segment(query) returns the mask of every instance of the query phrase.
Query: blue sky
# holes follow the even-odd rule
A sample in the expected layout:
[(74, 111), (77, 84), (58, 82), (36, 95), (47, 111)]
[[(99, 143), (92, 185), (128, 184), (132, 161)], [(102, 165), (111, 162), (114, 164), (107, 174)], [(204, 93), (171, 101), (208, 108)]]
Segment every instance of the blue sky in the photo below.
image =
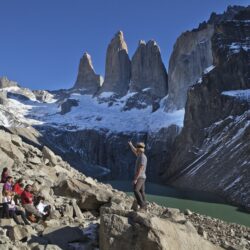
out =
[(50, 89), (69, 88), (74, 84), (77, 74), (79, 60), (85, 51), (90, 52), (96, 72), (104, 75), (106, 47), (113, 36), (119, 29), (123, 31), (128, 45), (130, 58), (135, 51), (139, 40), (155, 39), (160, 46), (164, 62), (167, 68), (170, 55), (176, 38), (184, 31), (197, 27), (200, 22), (207, 20), (213, 11), (220, 13), (224, 11), (228, 5), (250, 5), (250, 0), (209, 0), (205, 1), (197, 0), (122, 0), (18, 0), (0, 0), (0, 30), (1, 34), (0, 43), (0, 76), (6, 76), (10, 79), (15, 80), (23, 86), (35, 89)]

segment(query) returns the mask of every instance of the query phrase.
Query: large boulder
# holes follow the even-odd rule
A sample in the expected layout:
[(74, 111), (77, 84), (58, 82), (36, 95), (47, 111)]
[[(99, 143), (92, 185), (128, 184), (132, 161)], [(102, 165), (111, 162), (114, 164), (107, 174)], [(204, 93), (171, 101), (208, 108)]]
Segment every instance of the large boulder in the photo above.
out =
[(191, 223), (180, 224), (171, 222), (167, 219), (160, 218), (147, 213), (147, 214), (131, 212), (119, 213), (123, 211), (108, 210), (106, 209), (101, 212), (99, 239), (100, 250), (114, 250), (118, 249), (123, 250), (135, 250), (139, 249), (150, 250), (177, 250), (175, 249), (184, 250), (191, 250), (195, 249), (200, 250), (218, 250), (222, 248), (214, 245), (200, 237)]
[(58, 161), (59, 161), (58, 156), (55, 155), (53, 151), (48, 148), (49, 147), (44, 146), (42, 150), (43, 155), (44, 159), (48, 159), (51, 164), (53, 165), (57, 165)]
[(131, 63), (128, 54), (128, 50), (127, 45), (124, 39), (123, 32), (119, 31), (111, 41), (107, 49), (106, 57), (105, 74), (104, 82), (101, 88), (101, 92), (113, 92), (119, 95), (124, 95), (127, 93), (130, 80), (131, 70)]
[(160, 50), (158, 46), (155, 41), (152, 40), (146, 43), (144, 41), (140, 41), (137, 50), (132, 58), (131, 65), (131, 80), (129, 88), (130, 91), (142, 91), (143, 89), (150, 88), (150, 93), (155, 97), (161, 98), (167, 95), (167, 73), (164, 65), (162, 61)]
[(87, 182), (79, 181), (75, 179), (66, 179), (68, 180), (63, 180), (59, 185), (54, 188), (54, 194), (64, 196), (77, 199), (77, 202), (80, 209), (87, 210), (97, 210), (101, 207), (100, 206), (106, 203), (108, 203), (113, 195), (112, 191), (108, 190), (104, 184), (100, 184), (95, 186), (91, 185)]
[(0, 146), (0, 150), (6, 154), (10, 158), (17, 162), (21, 163), (24, 162), (25, 157), (24, 156), (24, 155), (19, 149), (12, 141), (12, 136), (11, 134), (6, 132), (2, 130), (0, 130), (0, 139), (1, 143)]
[(12, 241), (27, 241), (30, 236), (35, 233), (31, 226), (26, 226), (16, 225), (14, 226), (9, 228), (7, 233), (9, 237)]
[(76, 89), (83, 89), (85, 94), (86, 93), (89, 94), (93, 94), (97, 92), (97, 91), (101, 86), (102, 82), (102, 78), (101, 76), (96, 74), (92, 63), (91, 57), (88, 53), (84, 53), (84, 54), (80, 61), (79, 66), (78, 74), (77, 79), (73, 88)]

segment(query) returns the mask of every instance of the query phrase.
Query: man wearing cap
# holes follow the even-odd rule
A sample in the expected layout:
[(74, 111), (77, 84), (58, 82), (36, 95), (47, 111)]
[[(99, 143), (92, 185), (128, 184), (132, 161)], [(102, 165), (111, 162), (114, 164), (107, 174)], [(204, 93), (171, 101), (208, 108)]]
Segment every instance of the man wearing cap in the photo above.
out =
[(145, 187), (146, 173), (147, 162), (147, 158), (145, 154), (144, 153), (145, 149), (145, 145), (143, 142), (137, 143), (136, 147), (135, 148), (131, 141), (128, 141), (129, 145), (132, 151), (137, 157), (135, 168), (135, 174), (133, 182), (134, 190), (134, 194), (136, 198), (137, 202), (140, 207), (140, 210), (146, 210)]

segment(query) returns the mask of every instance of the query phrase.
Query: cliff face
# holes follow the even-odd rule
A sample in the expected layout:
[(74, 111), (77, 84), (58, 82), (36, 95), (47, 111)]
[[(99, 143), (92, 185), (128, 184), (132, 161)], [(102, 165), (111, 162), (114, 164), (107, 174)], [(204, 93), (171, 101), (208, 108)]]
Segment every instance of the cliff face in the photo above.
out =
[(250, 26), (249, 22), (250, 16), (249, 8), (239, 12), (235, 15), (233, 20), (218, 23), (215, 28), (215, 32), (212, 38), (212, 48), (215, 67), (209, 72), (203, 76), (201, 83), (192, 86), (188, 92), (188, 97), (185, 112), (185, 116), (184, 127), (175, 144), (175, 149), (172, 154), (172, 160), (170, 166), (165, 175), (170, 182), (176, 185), (184, 187), (191, 187), (196, 189), (219, 193), (235, 203), (246, 206), (250, 203), (249, 186), (250, 181), (249, 176), (245, 174), (250, 160), (249, 151), (249, 131), (250, 127), (249, 118), (249, 92), (245, 89), (250, 89), (249, 72), (250, 52), (249, 48)]
[(181, 35), (177, 40), (170, 58), (168, 74), (169, 78), (168, 87), (169, 85), (169, 95), (166, 107), (166, 110), (180, 109), (185, 107), (187, 92), (188, 88), (196, 82), (201, 76), (203, 71), (213, 63), (213, 60), (211, 46), (211, 38), (213, 34), (214, 30), (213, 25), (204, 25), (206, 26), (196, 30), (186, 32)]
[(105, 71), (105, 75), (104, 82), (100, 91), (101, 92), (113, 92), (119, 95), (124, 95), (127, 93), (131, 74), (131, 63), (128, 55), (128, 51), (126, 43), (123, 34), (120, 30), (111, 41), (107, 49), (106, 58)]
[(129, 90), (133, 92), (134, 91), (142, 91), (143, 89), (150, 88), (150, 93), (156, 97), (161, 98), (167, 95), (167, 73), (164, 65), (162, 61), (160, 50), (158, 46), (155, 41), (150, 41), (146, 43), (144, 41), (140, 41), (137, 50), (132, 58), (131, 65), (131, 81)]
[(128, 140), (137, 141), (144, 141), (146, 145), (146, 154), (148, 158), (147, 176), (149, 181), (159, 181), (159, 176), (165, 171), (165, 165), (169, 160), (173, 142), (180, 131), (178, 126), (173, 125), (167, 128), (164, 128), (159, 131), (154, 133), (146, 132), (142, 132), (138, 133), (134, 132), (130, 132), (117, 133), (105, 130), (87, 129), (73, 132), (69, 131), (60, 131), (59, 129), (44, 127), (43, 133), (44, 142), (56, 151), (59, 155), (63, 155), (63, 158), (72, 164), (76, 168), (86, 174), (101, 179), (126, 180), (131, 180), (134, 175), (135, 158), (128, 145)]
[(88, 53), (84, 53), (84, 54), (80, 61), (79, 66), (78, 74), (77, 79), (73, 88), (76, 89), (84, 89), (84, 93), (91, 94), (93, 94), (97, 92), (97, 91), (101, 86), (102, 80), (101, 76), (96, 74), (92, 63), (91, 57)]

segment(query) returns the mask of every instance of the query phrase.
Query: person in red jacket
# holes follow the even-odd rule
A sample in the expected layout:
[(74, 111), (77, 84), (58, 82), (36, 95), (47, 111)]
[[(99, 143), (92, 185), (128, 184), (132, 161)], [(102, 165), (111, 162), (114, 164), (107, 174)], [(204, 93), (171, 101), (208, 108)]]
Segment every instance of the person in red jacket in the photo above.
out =
[(39, 219), (41, 219), (43, 216), (35, 207), (33, 203), (33, 197), (32, 192), (31, 194), (32, 189), (31, 185), (26, 185), (25, 189), (22, 193), (21, 196), (21, 201), (23, 206), (28, 214), (32, 214), (36, 216)]
[(22, 192), (24, 191), (23, 186), (23, 182), (22, 184), (23, 180), (22, 178), (21, 178), (17, 180), (13, 187), (13, 191), (19, 196), (21, 196)]

